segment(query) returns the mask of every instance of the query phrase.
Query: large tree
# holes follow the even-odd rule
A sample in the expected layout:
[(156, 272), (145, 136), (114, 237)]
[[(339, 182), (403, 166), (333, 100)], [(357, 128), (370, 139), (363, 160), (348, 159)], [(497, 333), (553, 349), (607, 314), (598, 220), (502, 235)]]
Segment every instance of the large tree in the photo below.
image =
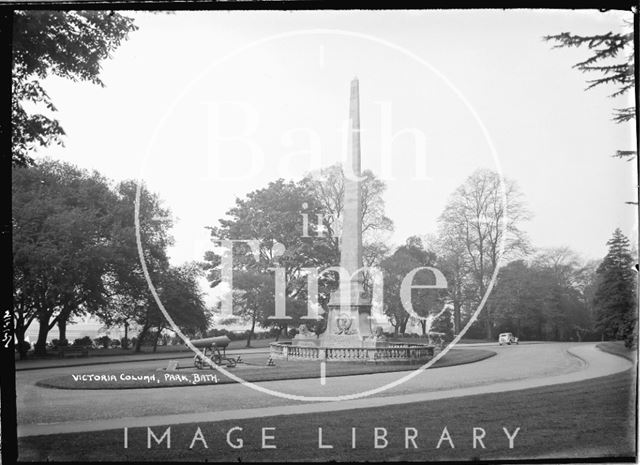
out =
[[(502, 178), (496, 173), (487, 169), (478, 169), (453, 193), (439, 218), (440, 237), (450, 250), (462, 254), (466, 272), (474, 286), (474, 305), (478, 305), (485, 293), (494, 272), (501, 261), (528, 253), (530, 247), (526, 236), (521, 227), (521, 223), (529, 218), (530, 214), (523, 201), (522, 196), (515, 182)], [(484, 321), (486, 338), (493, 339), (493, 330), (490, 309), (485, 309), (479, 318)]]
[[(383, 195), (386, 189), (386, 185), (384, 181), (376, 177), (372, 171), (364, 170), (361, 174), (361, 217), (363, 248), (363, 265), (368, 266), (379, 266), (381, 261), (389, 253), (389, 248), (386, 244), (393, 229), (393, 221), (386, 216)], [(302, 179), (301, 184), (312, 197), (319, 213), (323, 215), (323, 224), (327, 242), (332, 248), (335, 255), (339, 257), (340, 251), (338, 238), (341, 234), (344, 209), (344, 186), (345, 178), (342, 164), (335, 164), (328, 167), (310, 173)], [(372, 284), (372, 277), (366, 271), (363, 275), (365, 288), (369, 288)], [(310, 222), (316, 220), (310, 214)]]
[[(65, 339), (67, 323), (77, 316), (89, 314), (96, 315), (109, 325), (146, 324), (145, 315), (158, 314), (156, 304), (152, 301), (138, 255), (135, 226), (135, 201), (137, 185), (134, 181), (125, 181), (115, 187), (98, 173), (85, 171), (67, 163), (45, 160), (34, 167), (14, 167), (12, 187), (13, 251), (14, 277), (14, 311), (17, 339), (20, 344), (30, 324), (36, 321), (40, 324), (36, 352), (44, 352), (48, 334), (57, 324), (61, 339)], [(160, 283), (172, 273), (165, 250), (172, 242), (167, 230), (171, 222), (157, 221), (157, 217), (167, 217), (169, 213), (161, 204), (160, 199), (142, 186), (139, 205), (140, 234), (148, 270), (155, 284)], [(183, 291), (190, 289), (191, 300), (197, 300), (195, 287), (186, 285), (192, 281), (186, 280), (180, 285)]]
[(17, 324), (19, 343), (30, 322), (37, 318), (40, 325), (36, 351), (44, 352), (48, 331), (58, 323), (64, 333), (64, 324), (72, 314), (82, 314), (105, 305), (107, 300), (107, 291), (103, 277), (110, 267), (114, 251), (110, 244), (113, 225), (112, 206), (118, 201), (106, 180), (98, 174), (80, 170), (69, 164), (46, 160), (36, 167), (16, 168), (13, 173), (12, 193), (13, 245), (13, 263), (16, 274), (14, 285), (14, 295), (18, 298), (14, 307)]
[[(303, 237), (302, 222), (302, 211), (313, 217), (319, 210), (318, 204), (302, 185), (280, 179), (271, 183), (265, 188), (251, 192), (243, 199), (237, 198), (235, 206), (228, 211), (225, 218), (219, 220), (219, 226), (209, 228), (213, 240), (227, 239), (234, 240), (242, 239), (259, 241), (256, 256), (248, 245), (239, 243), (233, 246), (234, 286), (238, 290), (233, 295), (234, 306), (245, 319), (255, 328), (255, 321), (264, 326), (279, 324), (283, 330), (290, 323), (296, 323), (306, 310), (297, 305), (288, 305), (287, 315), (293, 318), (292, 322), (268, 320), (274, 313), (273, 307), (269, 310), (260, 303), (260, 309), (256, 306), (267, 285), (274, 292), (274, 273), (268, 269), (276, 266), (285, 268), (286, 296), (287, 301), (306, 301), (307, 294), (306, 277), (302, 268), (323, 267), (337, 264), (339, 258), (329, 239), (314, 237), (316, 232), (313, 221), (309, 226), (310, 237)], [(220, 256), (211, 251), (205, 255), (208, 278), (213, 287), (221, 282)], [(328, 299), (327, 281), (332, 280), (330, 276), (321, 279), (319, 289), (322, 301)], [(279, 256), (279, 243), (285, 246), (285, 253)]]
[[(407, 239), (406, 243), (396, 249), (392, 255), (382, 260), (381, 267), (384, 274), (384, 300), (383, 311), (394, 328), (395, 335), (404, 334), (412, 315), (407, 310), (401, 301), (401, 285), (406, 276), (413, 270), (420, 267), (437, 267), (435, 253), (425, 250), (421, 238), (413, 236)], [(437, 313), (443, 307), (442, 291), (418, 288), (411, 291), (411, 300), (414, 311), (419, 317), (426, 318), (431, 314)], [(414, 277), (413, 285), (435, 285), (433, 274), (427, 270), (420, 270)], [(427, 330), (426, 320), (421, 319), (422, 332), (424, 336)]]
[(544, 253), (540, 259), (535, 259), (529, 264), (522, 260), (513, 261), (500, 269), (496, 286), (491, 295), (487, 305), (491, 310), (495, 326), (501, 332), (513, 332), (522, 339), (563, 340), (581, 340), (587, 334), (592, 333), (592, 324), (588, 308), (574, 278), (568, 276), (579, 274), (580, 268), (577, 264), (567, 263), (567, 267), (560, 274), (557, 267), (545, 261), (549, 253)]
[[(14, 12), (13, 34), (12, 105), (12, 160), (15, 165), (27, 165), (33, 162), (32, 151), (39, 146), (47, 146), (53, 143), (61, 144), (64, 131), (58, 120), (53, 117), (56, 108), (41, 82), (49, 76), (53, 75), (77, 81), (87, 81), (103, 86), (100, 76), (101, 65), (128, 36), (130, 32), (136, 30), (133, 19), (112, 11), (38, 11), (24, 10)], [(34, 112), (27, 109), (34, 106), (38, 109)]]
[[(212, 239), (241, 239), (258, 241), (257, 255), (247, 244), (236, 244), (233, 248), (234, 276), (233, 308), (255, 328), (255, 322), (263, 326), (279, 325), (283, 330), (291, 324), (298, 324), (307, 311), (307, 277), (302, 268), (323, 268), (340, 265), (340, 254), (338, 236), (343, 212), (343, 172), (338, 164), (324, 170), (310, 174), (299, 182), (279, 180), (270, 183), (267, 187), (248, 193), (244, 199), (238, 198), (234, 207), (227, 212), (225, 218), (219, 220), (219, 225), (210, 228)], [(364, 247), (365, 262), (369, 265), (377, 264), (387, 249), (383, 242), (376, 240), (375, 231), (389, 231), (392, 223), (384, 214), (384, 203), (381, 196), (386, 186), (370, 172), (366, 172), (363, 184), (363, 234), (371, 239)], [(278, 321), (267, 318), (274, 315), (273, 304), (270, 309), (259, 303), (267, 285), (274, 293), (274, 273), (268, 269), (276, 266), (285, 268), (287, 315), (293, 319)], [(318, 287), (318, 302), (322, 307), (328, 302), (330, 294), (338, 285), (337, 274), (332, 272), (320, 275)], [(205, 255), (206, 267), (209, 271), (208, 278), (213, 287), (221, 282), (220, 264), (221, 257), (211, 251)], [(324, 215), (323, 234), (319, 236), (317, 215)], [(285, 253), (280, 257), (276, 252), (279, 243), (285, 246)], [(303, 214), (308, 218), (307, 238), (303, 229)]]
[(615, 229), (612, 237), (607, 243), (609, 251), (597, 270), (600, 280), (594, 299), (597, 315), (597, 326), (607, 338), (615, 338), (624, 340), (626, 345), (630, 347), (634, 344), (636, 337), (635, 325), (636, 321), (636, 284), (637, 275), (634, 267), (635, 259), (631, 256), (629, 241), (619, 229)]
[[(326, 235), (331, 238), (331, 243), (337, 252), (339, 249), (337, 236), (340, 234), (344, 207), (344, 172), (341, 164), (337, 164), (310, 173), (300, 182), (311, 195), (319, 207), (319, 212), (325, 216)], [(386, 239), (386, 233), (393, 232), (393, 221), (385, 215), (383, 195), (387, 185), (369, 170), (364, 170), (361, 175), (363, 178), (361, 182), (361, 218), (364, 249), (373, 247)]]
[(439, 237), (432, 241), (433, 246), (438, 259), (438, 268), (445, 276), (447, 280), (447, 301), (452, 306), (453, 312), (453, 317), (454, 333), (457, 334), (462, 330), (462, 314), (465, 307), (470, 309), (472, 305), (473, 293), (473, 283), (470, 277), (470, 266), (468, 257), (463, 242), (458, 240), (459, 239), (441, 227)]

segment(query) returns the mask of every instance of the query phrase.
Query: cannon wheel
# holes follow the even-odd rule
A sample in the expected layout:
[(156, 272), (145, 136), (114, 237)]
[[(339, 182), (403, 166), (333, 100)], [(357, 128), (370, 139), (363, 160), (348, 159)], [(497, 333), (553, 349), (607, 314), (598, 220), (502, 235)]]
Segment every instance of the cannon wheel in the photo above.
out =
[(204, 365), (203, 360), (198, 356), (200, 355), (195, 355), (194, 358), (194, 366), (198, 369), (203, 369)]

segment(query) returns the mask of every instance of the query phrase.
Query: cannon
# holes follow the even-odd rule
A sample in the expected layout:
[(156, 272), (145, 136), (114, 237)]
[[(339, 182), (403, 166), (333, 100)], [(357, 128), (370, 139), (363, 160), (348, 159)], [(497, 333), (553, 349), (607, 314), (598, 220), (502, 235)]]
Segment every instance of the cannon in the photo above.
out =
[[(226, 352), (226, 348), (231, 340), (226, 336), (217, 336), (219, 337), (214, 337), (192, 340), (191, 343), (197, 348), (201, 349), (204, 355), (213, 361), (217, 365), (221, 365), (225, 363), (227, 367), (231, 368), (236, 366), (237, 360), (227, 357)], [(214, 366), (198, 354), (194, 355), (194, 366), (199, 369), (204, 369), (205, 367), (214, 368)]]

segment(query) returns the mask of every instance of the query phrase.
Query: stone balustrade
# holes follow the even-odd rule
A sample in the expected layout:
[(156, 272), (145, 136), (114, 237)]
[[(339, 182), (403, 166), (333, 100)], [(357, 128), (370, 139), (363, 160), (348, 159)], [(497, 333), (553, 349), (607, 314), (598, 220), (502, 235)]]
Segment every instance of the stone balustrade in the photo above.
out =
[(398, 343), (392, 343), (382, 347), (324, 347), (296, 346), (288, 342), (275, 342), (270, 344), (270, 355), (274, 358), (289, 360), (311, 360), (345, 362), (425, 362), (434, 357), (441, 348), (422, 344)]

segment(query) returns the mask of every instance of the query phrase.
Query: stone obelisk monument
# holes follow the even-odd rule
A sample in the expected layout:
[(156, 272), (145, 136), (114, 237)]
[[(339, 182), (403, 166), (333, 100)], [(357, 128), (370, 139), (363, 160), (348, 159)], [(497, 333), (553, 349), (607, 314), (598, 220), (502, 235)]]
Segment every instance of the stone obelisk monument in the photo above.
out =
[(340, 250), (341, 254), (340, 266), (345, 271), (340, 278), (340, 288), (331, 294), (328, 306), (327, 329), (321, 336), (321, 345), (354, 346), (362, 346), (364, 340), (372, 337), (370, 321), (371, 307), (371, 299), (369, 293), (365, 290), (363, 272), (355, 273), (363, 266), (362, 257), (362, 190), (360, 178), (361, 172), (359, 99), (359, 80), (355, 78), (351, 81), (350, 104), (348, 160), (345, 167), (343, 221)]

